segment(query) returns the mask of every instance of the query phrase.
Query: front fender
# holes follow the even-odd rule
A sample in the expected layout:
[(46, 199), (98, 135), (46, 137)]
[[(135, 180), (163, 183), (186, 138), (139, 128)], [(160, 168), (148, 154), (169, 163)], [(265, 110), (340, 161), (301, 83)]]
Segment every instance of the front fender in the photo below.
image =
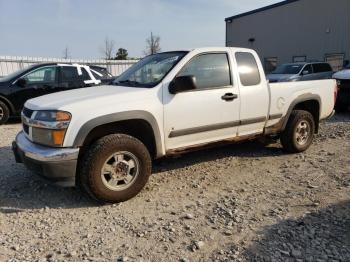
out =
[(98, 117), (90, 120), (83, 125), (80, 129), (75, 138), (73, 145), (75, 147), (79, 147), (83, 146), (85, 140), (91, 131), (95, 128), (102, 125), (113, 123), (126, 120), (131, 120), (135, 119), (144, 120), (149, 123), (153, 130), (156, 145), (157, 153), (158, 157), (162, 151), (162, 143), (160, 130), (157, 121), (154, 116), (150, 113), (146, 111), (138, 110), (134, 111), (129, 111), (110, 114)]

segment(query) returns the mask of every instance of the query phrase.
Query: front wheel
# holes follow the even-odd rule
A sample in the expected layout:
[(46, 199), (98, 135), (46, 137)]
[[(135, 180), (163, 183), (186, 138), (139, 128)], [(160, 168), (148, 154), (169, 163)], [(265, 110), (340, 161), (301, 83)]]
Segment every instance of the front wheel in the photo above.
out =
[(8, 121), (10, 113), (9, 109), (6, 104), (1, 101), (0, 102), (0, 125), (3, 124), (4, 124)]
[(307, 111), (301, 110), (294, 110), (291, 114), (288, 121), (287, 125), (285, 129), (281, 135), (281, 143), (285, 151), (292, 153), (297, 153), (302, 152), (308, 149), (312, 143), (314, 135), (315, 129), (315, 121), (311, 113)]
[(109, 203), (113, 203), (125, 201), (130, 199), (138, 194), (146, 184), (151, 173), (151, 158), (149, 152), (142, 142), (133, 137), (122, 134), (117, 134), (113, 135), (109, 135), (100, 139), (93, 144), (88, 152), (83, 159), (80, 180), (83, 187), (91, 196), (99, 201)]

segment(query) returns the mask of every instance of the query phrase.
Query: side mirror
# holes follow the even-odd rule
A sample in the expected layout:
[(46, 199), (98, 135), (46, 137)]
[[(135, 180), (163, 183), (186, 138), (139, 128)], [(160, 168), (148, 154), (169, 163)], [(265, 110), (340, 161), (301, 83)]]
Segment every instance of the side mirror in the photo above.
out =
[(23, 88), (27, 85), (27, 83), (26, 79), (22, 78), (18, 79), (16, 83), (17, 83), (17, 85)]
[(308, 70), (304, 70), (303, 72), (302, 70), (302, 75), (308, 75), (309, 73), (309, 71)]
[(180, 76), (175, 78), (169, 85), (169, 91), (171, 94), (175, 94), (186, 91), (194, 90), (197, 88), (196, 81), (196, 77), (192, 75), (188, 75), (190, 76)]

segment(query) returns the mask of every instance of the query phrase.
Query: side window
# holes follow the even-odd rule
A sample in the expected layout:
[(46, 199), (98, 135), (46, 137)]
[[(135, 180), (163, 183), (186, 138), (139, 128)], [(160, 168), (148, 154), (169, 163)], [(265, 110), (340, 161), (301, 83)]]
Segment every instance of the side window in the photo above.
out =
[(312, 74), (313, 72), (312, 66), (309, 64), (307, 65), (303, 68), (302, 73), (306, 72), (305, 73), (307, 72), (305, 71), (309, 72), (306, 74)]
[(181, 71), (178, 76), (182, 76), (191, 75), (195, 76), (198, 88), (201, 89), (220, 87), (223, 87), (231, 85), (230, 69), (227, 54), (221, 53), (203, 54), (198, 56), (194, 58), (187, 64), (184, 67)]
[(54, 83), (56, 80), (56, 67), (54, 66), (50, 67), (45, 67), (37, 69), (33, 71), (24, 77), (29, 84), (42, 83)]
[(251, 53), (243, 52), (237, 52), (235, 56), (237, 61), (238, 69), (240, 77), (241, 82), (243, 86), (252, 86), (260, 84), (261, 80), (259, 71), (258, 66), (254, 57)]
[(276, 69), (277, 68), (277, 64), (278, 60), (277, 57), (269, 57), (264, 59), (265, 63), (265, 69), (266, 73), (270, 73)]
[(78, 71), (76, 67), (68, 66), (62, 66), (61, 69), (61, 81), (63, 82), (67, 82), (80, 80), (80, 78), (78, 74)]
[(329, 64), (325, 63), (317, 63), (319, 64), (315, 64), (313, 65), (314, 71), (314, 73), (319, 73), (328, 72), (332, 71), (332, 69)]

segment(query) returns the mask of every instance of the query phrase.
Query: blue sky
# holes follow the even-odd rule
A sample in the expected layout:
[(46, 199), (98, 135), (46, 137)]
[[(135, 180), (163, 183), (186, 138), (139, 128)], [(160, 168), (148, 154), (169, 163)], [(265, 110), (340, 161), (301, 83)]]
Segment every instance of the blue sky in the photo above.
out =
[(274, 0), (0, 0), (0, 55), (13, 55), (51, 57), (62, 57), (64, 48), (68, 46), (72, 58), (98, 58), (102, 57), (100, 49), (106, 36), (114, 40), (117, 47), (124, 47), (129, 51), (129, 55), (136, 57), (142, 55), (146, 45), (145, 40), (152, 31), (161, 37), (161, 46), (163, 51), (175, 49), (185, 49), (204, 46), (225, 46), (225, 27), (224, 18), (280, 1)]

